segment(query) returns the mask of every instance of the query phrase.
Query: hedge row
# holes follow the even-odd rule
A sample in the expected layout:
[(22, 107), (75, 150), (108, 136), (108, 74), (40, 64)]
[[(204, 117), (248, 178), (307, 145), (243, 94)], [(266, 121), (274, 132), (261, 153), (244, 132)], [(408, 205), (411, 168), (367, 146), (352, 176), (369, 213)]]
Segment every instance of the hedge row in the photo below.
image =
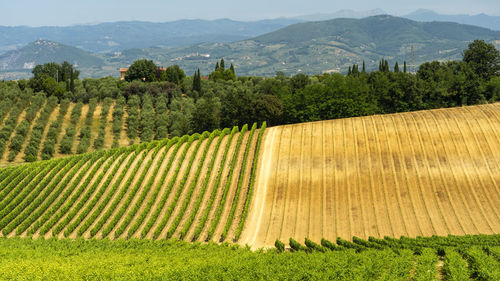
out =
[(233, 175), (240, 150), (244, 135), (248, 129), (248, 126), (245, 124), (242, 128), (239, 135), (236, 146), (231, 163), (231, 167), (230, 167), (223, 193), (221, 200), (217, 209), (216, 215), (207, 236), (206, 241), (208, 241), (212, 238), (217, 226), (218, 226), (224, 207), (229, 189), (231, 185), (232, 181)]
[(230, 212), (221, 236), (220, 241), (224, 241), (231, 226), (233, 222), (233, 220), (238, 203), (240, 194), (242, 187), (245, 174), (247, 162), (248, 157), (252, 142), (253, 136), (257, 127), (257, 123), (254, 123), (249, 134), (245, 150), (241, 169), (240, 174), (237, 185)]
[[(216, 130), (210, 134), (206, 145), (201, 158), (198, 162), (198, 166), (193, 179), (189, 188), (188, 193), (185, 198), (178, 215), (176, 217), (172, 223), (167, 233), (167, 238), (171, 238), (178, 226), (191, 200), (192, 195), (197, 184), (207, 155), (214, 138), (220, 135), (220, 131)], [(208, 135), (208, 132), (204, 132), (204, 135)]]
[(256, 147), (253, 161), (252, 168), (248, 190), (244, 207), (240, 221), (235, 235), (234, 242), (238, 241), (243, 229), (249, 209), (249, 207), (253, 193), (255, 182), (257, 168), (258, 162), (258, 157), (261, 145), (264, 132), (267, 127), (267, 123), (264, 121), (260, 129), (259, 133)]
[(164, 216), (154, 231), (153, 234), (154, 240), (158, 237), (163, 229), (167, 223), (171, 215), (182, 192), (185, 181), (186, 176), (185, 175), (189, 173), (189, 170), (192, 165), (194, 158), (199, 147), (201, 145), (202, 139), (206, 135), (200, 136), (199, 134), (195, 134), (190, 136), (187, 142), (184, 150), (180, 158), (174, 174), (168, 185), (167, 190), (170, 192), (177, 179), (180, 170), (183, 162), (185, 158), (192, 143), (196, 140), (198, 141), (192, 153), (184, 176), (179, 184), (177, 192), (175, 194), (173, 199), (165, 213)]
[[(174, 185), (175, 181), (170, 180), (170, 181), (158, 204), (158, 206), (154, 213), (151, 216), (149, 220), (143, 229), (141, 233), (141, 238), (144, 238), (149, 232), (156, 221), (161, 212), (163, 207), (165, 204)], [(184, 136), (180, 138), (176, 137), (178, 140), (163, 174), (159, 184), (160, 187), (163, 187), (167, 176), (179, 150), (184, 143), (185, 143), (191, 140), (188, 136)], [(173, 178), (176, 178), (182, 164), (182, 160), (185, 156), (189, 147), (190, 142), (184, 149), (181, 155), (176, 168), (173, 175)], [(151, 205), (149, 208), (152, 208), (152, 203)]]
[(226, 128), (219, 134), (217, 143), (215, 148), (207, 171), (206, 176), (201, 189), (200, 194), (194, 206), (191, 214), (180, 233), (180, 239), (183, 239), (189, 230), (197, 214), (200, 207), (208, 186), (210, 180), (217, 155), (221, 145), (222, 141), (227, 134), (229, 134), (229, 129)]
[(197, 240), (203, 229), (208, 218), (209, 213), (213, 205), (221, 179), (222, 179), (222, 175), (229, 151), (234, 135), (239, 131), (236, 125), (232, 130), (225, 148), (222, 160), (218, 171), (216, 180), (206, 209), (197, 228), (196, 229), (192, 240), (194, 241)]

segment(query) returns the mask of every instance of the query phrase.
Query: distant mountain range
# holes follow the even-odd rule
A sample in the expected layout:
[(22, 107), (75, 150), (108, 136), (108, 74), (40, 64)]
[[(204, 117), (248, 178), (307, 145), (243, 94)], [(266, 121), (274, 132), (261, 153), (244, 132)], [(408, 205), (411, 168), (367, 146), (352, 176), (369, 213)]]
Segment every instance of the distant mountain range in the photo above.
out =
[[(99, 53), (117, 52), (135, 48), (161, 47), (165, 48), (180, 47), (203, 43), (226, 43), (244, 40), (268, 33), (296, 23), (327, 20), (339, 18), (354, 18), (358, 19), (387, 13), (380, 9), (362, 11), (344, 10), (331, 13), (325, 13), (306, 15), (296, 17), (254, 21), (237, 21), (228, 19), (208, 20), (182, 20), (160, 23), (134, 21), (102, 23), (93, 25), (80, 25), (60, 27), (51, 26), (43, 27), (36, 27), (18, 26), (14, 27), (0, 26), (0, 54), (19, 48), (39, 39), (44, 39), (80, 48), (90, 52)], [(500, 31), (500, 17), (490, 16), (484, 14), (476, 15), (442, 15), (429, 10), (418, 10), (403, 17), (418, 21), (447, 21), (478, 26)]]
[[(60, 62), (64, 60), (78, 64), (82, 77), (111, 75), (119, 76), (118, 68), (130, 65), (136, 59), (145, 58), (153, 60), (157, 64), (163, 66), (178, 64), (190, 75), (199, 68), (205, 75), (212, 71), (217, 60), (224, 58), (229, 63), (233, 63), (238, 75), (273, 76), (278, 70), (290, 75), (298, 73), (316, 74), (326, 72), (346, 72), (349, 65), (365, 61), (368, 69), (377, 69), (379, 59), (386, 58), (393, 64), (397, 61), (401, 64), (406, 60), (409, 64), (411, 59), (410, 50), (413, 45), (415, 65), (434, 60), (459, 60), (463, 51), (472, 40), (481, 39), (500, 47), (500, 32), (480, 27), (449, 22), (419, 22), (403, 18), (386, 15), (380, 15), (359, 19), (350, 19), (342, 18), (326, 21), (297, 23), (278, 30), (249, 39), (226, 43), (221, 42), (196, 44), (185, 47), (165, 48), (158, 47), (129, 49), (121, 52), (92, 54), (72, 47), (62, 45), (58, 49), (53, 45), (60, 45), (50, 41), (37, 41), (17, 51), (12, 51), (0, 56), (0, 80), (10, 76), (5, 73), (22, 71), (29, 73), (25, 68), (31, 64), (52, 61)], [(91, 62), (90, 65), (82, 61)]]
[(17, 70), (24, 69), (28, 70), (39, 64), (53, 61), (58, 62), (68, 61), (78, 68), (94, 68), (99, 69), (105, 64), (104, 60), (89, 52), (77, 48), (46, 40), (38, 40), (19, 49), (8, 52), (0, 56), (0, 70)]
[(433, 11), (424, 9), (420, 9), (409, 14), (403, 17), (417, 21), (431, 22), (432, 21), (442, 21), (453, 22), (463, 24), (473, 25), (481, 27), (488, 28), (494, 30), (500, 30), (500, 16), (490, 16), (485, 14), (469, 15), (449, 15), (439, 14)]
[(41, 38), (80, 48), (92, 52), (112, 52), (135, 48), (142, 48), (155, 46), (166, 47), (175, 47), (191, 45), (206, 42), (231, 42), (249, 38), (277, 30), (283, 27), (302, 21), (298, 19), (277, 19), (248, 22), (236, 21), (228, 19), (220, 19), (216, 20), (182, 20), (163, 23), (141, 22), (137, 21), (104, 23), (93, 25), (81, 25), (62, 27), (28, 27), (24, 26), (12, 27), (0, 26), (0, 53), (18, 48)]

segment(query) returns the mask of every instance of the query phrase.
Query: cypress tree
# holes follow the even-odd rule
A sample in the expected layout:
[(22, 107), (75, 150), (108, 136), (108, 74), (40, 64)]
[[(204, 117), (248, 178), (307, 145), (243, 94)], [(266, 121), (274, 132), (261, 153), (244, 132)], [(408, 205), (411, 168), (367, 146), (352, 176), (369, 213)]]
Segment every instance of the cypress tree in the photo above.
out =
[(222, 57), (220, 64), (220, 68), (223, 72), (225, 69), (225, 63), (223, 58)]
[(394, 66), (394, 72), (399, 72), (399, 68), (398, 63), (397, 61)]
[(383, 60), (382, 60), (380, 61), (379, 62), (379, 71), (383, 71)]
[(384, 70), (385, 72), (389, 72), (389, 67), (388, 60), (385, 60), (384, 66)]
[(351, 66), (349, 66), (347, 75), (349, 75), (347, 76), (351, 75), (352, 71), (351, 70)]
[(365, 62), (363, 59), (362, 69), (362, 73), (366, 73)]
[(234, 74), (235, 74), (235, 72), (233, 64), (231, 63), (230, 67), (230, 71)]
[(198, 70), (195, 72), (193, 80), (193, 91), (197, 91), (199, 94), (201, 91), (201, 77), (199, 67)]
[(220, 69), (219, 62), (216, 62), (215, 72), (216, 71), (218, 71)]
[(404, 69), (403, 70), (405, 74), (407, 71), (407, 65), (405, 60), (404, 62)]

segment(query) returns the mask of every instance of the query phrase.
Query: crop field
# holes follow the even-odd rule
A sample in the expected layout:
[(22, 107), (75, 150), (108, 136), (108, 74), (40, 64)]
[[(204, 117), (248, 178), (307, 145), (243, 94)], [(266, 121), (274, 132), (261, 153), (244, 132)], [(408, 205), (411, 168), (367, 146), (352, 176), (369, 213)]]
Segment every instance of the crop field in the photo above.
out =
[(293, 240), (293, 248), (284, 252), (277, 248), (263, 251), (255, 251), (232, 244), (198, 243), (190, 243), (173, 240), (100, 240), (40, 239), (0, 238), (0, 279), (5, 280), (266, 280), (455, 280), (500, 280), (500, 240), (498, 235), (433, 237), (412, 239), (404, 237), (400, 239), (389, 238), (364, 240), (356, 239), (351, 242), (339, 239), (336, 244), (325, 240), (319, 245), (306, 240), (305, 245)]
[(253, 182), (250, 177), (255, 174), (256, 155), (265, 126), (259, 130), (255, 123), (251, 128), (246, 127), (229, 129), (138, 144), (127, 147), (105, 150), (0, 169), (0, 228), (2, 236), (77, 238), (144, 238), (155, 239), (176, 238), (188, 241), (234, 241), (241, 233), (250, 203), (247, 199), (252, 192)]
[(256, 187), (245, 230), (239, 242), (256, 248), (272, 246), (276, 239), (287, 241), (291, 237), (302, 242), (306, 237), (317, 243), (323, 238), (334, 240), (338, 237), (350, 240), (354, 236), (366, 239), (371, 236), (382, 237), (481, 234), (500, 234), (500, 103), (495, 104), (334, 120), (274, 127), (267, 129), (263, 141), (257, 170)]

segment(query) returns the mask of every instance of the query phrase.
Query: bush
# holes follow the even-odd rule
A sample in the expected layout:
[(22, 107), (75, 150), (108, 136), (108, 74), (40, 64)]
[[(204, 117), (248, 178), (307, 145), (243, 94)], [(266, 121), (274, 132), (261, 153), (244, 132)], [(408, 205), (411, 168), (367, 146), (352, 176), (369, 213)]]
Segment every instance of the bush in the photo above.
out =
[(274, 242), (276, 243), (274, 244), (278, 252), (281, 253), (285, 251), (285, 244), (278, 239)]

